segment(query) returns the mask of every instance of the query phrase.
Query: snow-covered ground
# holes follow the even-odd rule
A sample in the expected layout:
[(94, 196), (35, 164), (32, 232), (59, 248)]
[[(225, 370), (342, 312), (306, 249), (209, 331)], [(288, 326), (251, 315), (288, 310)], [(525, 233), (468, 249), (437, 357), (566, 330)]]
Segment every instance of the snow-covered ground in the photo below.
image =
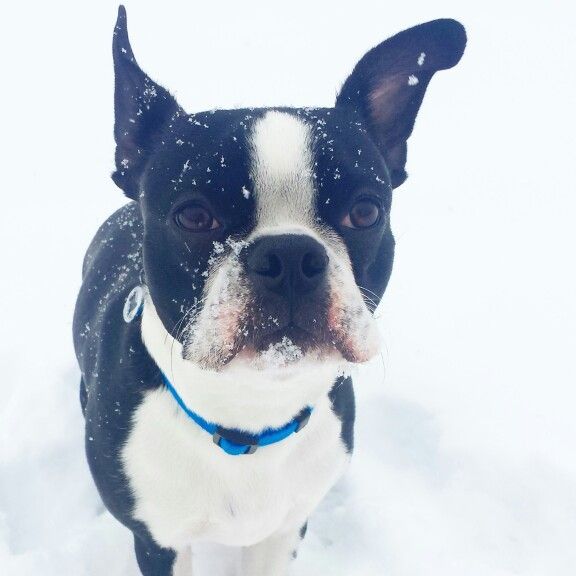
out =
[[(469, 47), (460, 65), (433, 80), (410, 143), (407, 183), (396, 192), (393, 220), (398, 246), (392, 282), (379, 312), (385, 347), (382, 359), (363, 370), (355, 382), (358, 399), (357, 450), (349, 473), (314, 515), (293, 574), (344, 576), (571, 576), (576, 573), (576, 241), (576, 40), (573, 2), (356, 1), (352, 2), (168, 1), (128, 3), (131, 36), (138, 61), (156, 79), (171, 89), (189, 111), (243, 105), (329, 105), (352, 65), (368, 48), (405, 27), (437, 17), (457, 17), (468, 27)], [(130, 534), (103, 510), (84, 463), (81, 417), (77, 399), (78, 376), (71, 344), (71, 320), (83, 252), (100, 222), (124, 200), (109, 178), (113, 160), (111, 36), (117, 5), (110, 0), (88, 3), (57, 0), (5, 5), (1, 14), (2, 94), (0, 249), (1, 275), (0, 322), (0, 572), (3, 576), (135, 576)], [(205, 551), (198, 575), (220, 576)]]

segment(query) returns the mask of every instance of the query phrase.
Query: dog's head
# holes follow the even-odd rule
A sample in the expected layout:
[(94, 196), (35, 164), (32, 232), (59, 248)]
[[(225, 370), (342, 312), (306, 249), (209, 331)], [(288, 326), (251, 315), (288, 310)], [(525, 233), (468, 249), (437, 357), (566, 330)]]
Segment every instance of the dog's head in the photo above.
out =
[(121, 6), (114, 36), (116, 169), (112, 178), (127, 196), (138, 202), (144, 221), (144, 271), (150, 296), (165, 329), (182, 343), (183, 357), (205, 369), (219, 370), (237, 358), (249, 359), (255, 367), (290, 364), (306, 356), (319, 358), (333, 356), (360, 363), (375, 355), (379, 347), (372, 314), (386, 287), (392, 267), (394, 242), (389, 219), (393, 189), (405, 181), (406, 144), (430, 79), (436, 71), (452, 67), (459, 61), (466, 43), (463, 26), (452, 20), (437, 20), (400, 33), (371, 50), (360, 61), (340, 91), (334, 108), (219, 110), (188, 115), (165, 89), (154, 82), (139, 68), (128, 42), (125, 11)]

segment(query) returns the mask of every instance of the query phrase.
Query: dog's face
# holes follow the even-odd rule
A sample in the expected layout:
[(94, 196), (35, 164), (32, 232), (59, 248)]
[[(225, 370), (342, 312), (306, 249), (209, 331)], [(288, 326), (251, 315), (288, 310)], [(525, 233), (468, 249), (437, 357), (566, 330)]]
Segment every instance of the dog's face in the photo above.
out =
[(353, 363), (370, 358), (378, 349), (371, 309), (384, 290), (391, 268), (394, 244), (389, 222), (391, 187), (387, 168), (358, 116), (347, 110), (242, 110), (176, 116), (163, 136), (164, 143), (149, 161), (140, 183), (140, 198), (146, 230), (144, 250), (146, 277), (152, 299), (168, 331), (180, 331), (186, 358), (205, 367), (218, 368), (239, 354), (274, 363), (299, 359), (304, 354), (326, 355), (336, 351)]
[(121, 9), (114, 39), (116, 82), (116, 171), (113, 178), (129, 197), (139, 201), (144, 223), (144, 270), (150, 296), (166, 330), (182, 343), (183, 357), (205, 369), (219, 370), (236, 359), (250, 360), (254, 368), (295, 363), (306, 356), (315, 358), (340, 357), (351, 362), (365, 362), (379, 350), (372, 314), (386, 287), (392, 267), (394, 244), (389, 218), (393, 189), (405, 180), (406, 143), (432, 73), (456, 64), (466, 43), (462, 27), (453, 21), (438, 21), (403, 32), (370, 51), (360, 62), (340, 92), (335, 108), (226, 110), (192, 114), (183, 111), (169, 93), (149, 79), (137, 65), (128, 42), (125, 15)]

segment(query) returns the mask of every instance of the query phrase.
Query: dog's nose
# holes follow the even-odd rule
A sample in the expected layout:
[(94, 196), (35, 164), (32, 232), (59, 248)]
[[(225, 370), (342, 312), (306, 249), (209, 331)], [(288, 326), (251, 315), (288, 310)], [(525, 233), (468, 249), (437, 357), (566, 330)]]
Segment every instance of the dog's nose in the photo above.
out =
[(248, 253), (246, 262), (249, 275), (256, 285), (270, 291), (289, 298), (293, 295), (300, 295), (310, 293), (320, 286), (325, 279), (329, 260), (325, 248), (311, 236), (286, 234), (263, 237), (255, 242)]

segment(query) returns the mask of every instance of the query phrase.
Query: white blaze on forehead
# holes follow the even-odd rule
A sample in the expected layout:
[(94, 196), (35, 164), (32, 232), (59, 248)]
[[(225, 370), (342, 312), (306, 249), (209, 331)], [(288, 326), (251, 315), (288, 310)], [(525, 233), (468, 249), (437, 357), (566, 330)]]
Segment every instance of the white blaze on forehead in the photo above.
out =
[(280, 224), (292, 224), (299, 223), (314, 226), (315, 196), (313, 182), (313, 168), (312, 135), (310, 127), (303, 121), (297, 117), (288, 113), (276, 111), (269, 111), (255, 123), (252, 135), (252, 162), (251, 171), (254, 182), (254, 189), (257, 211), (257, 221), (259, 226), (274, 226)]

